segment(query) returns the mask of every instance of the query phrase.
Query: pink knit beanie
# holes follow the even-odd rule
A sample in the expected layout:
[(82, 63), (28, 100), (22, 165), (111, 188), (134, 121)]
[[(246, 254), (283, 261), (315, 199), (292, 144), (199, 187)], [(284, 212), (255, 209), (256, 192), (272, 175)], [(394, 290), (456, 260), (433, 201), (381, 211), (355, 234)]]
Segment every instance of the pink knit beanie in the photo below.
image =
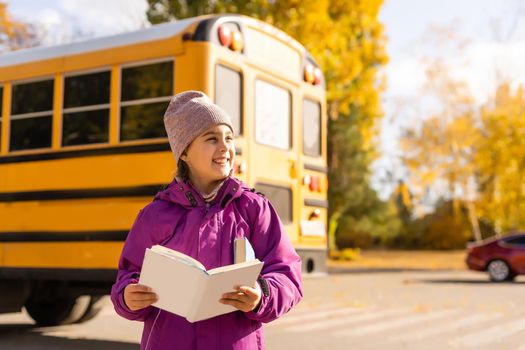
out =
[(164, 115), (164, 123), (170, 144), (174, 157), (177, 162), (184, 151), (195, 138), (213, 126), (223, 124), (228, 126), (233, 132), (233, 128), (231, 120), (227, 113), (221, 108), (212, 102), (207, 95), (199, 91), (186, 91), (173, 96), (167, 109)]

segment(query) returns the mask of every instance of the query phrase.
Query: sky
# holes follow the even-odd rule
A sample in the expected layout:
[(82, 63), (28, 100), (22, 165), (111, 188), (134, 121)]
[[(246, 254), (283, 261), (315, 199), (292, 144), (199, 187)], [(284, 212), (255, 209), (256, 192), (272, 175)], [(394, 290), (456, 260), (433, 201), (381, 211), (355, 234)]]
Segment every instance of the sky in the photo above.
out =
[[(522, 62), (525, 55), (525, 1), (519, 0), (385, 0), (379, 18), (383, 24), (388, 38), (387, 51), (390, 58), (382, 73), (386, 76), (387, 88), (381, 100), (386, 114), (381, 126), (380, 148), (383, 156), (373, 164), (373, 185), (384, 200), (390, 194), (399, 179), (405, 180), (407, 174), (399, 159), (400, 151), (398, 144), (398, 139), (403, 129), (412, 126), (431, 112), (433, 106), (421, 104), (420, 98), (425, 80), (425, 58), (442, 58), (450, 68), (453, 77), (465, 81), (477, 105), (482, 105), (491, 99), (499, 81), (508, 80), (515, 86), (525, 83), (525, 66)], [(436, 29), (441, 32), (448, 29), (454, 31), (454, 39), (441, 42), (435, 40)], [(434, 198), (430, 198), (428, 202), (434, 202), (441, 193), (434, 193)], [(418, 99), (420, 103), (414, 103)]]
[(12, 17), (23, 22), (35, 23), (44, 29), (47, 34), (44, 38), (43, 45), (50, 45), (74, 41), (81, 37), (94, 37), (130, 31), (149, 26), (146, 14), (148, 6), (146, 0), (1, 0), (8, 4), (8, 10)]
[[(390, 63), (380, 73), (386, 77), (387, 87), (382, 99), (385, 116), (382, 122), (379, 143), (382, 156), (373, 165), (372, 183), (382, 198), (388, 198), (398, 179), (406, 178), (406, 172), (399, 160), (398, 138), (402, 129), (417, 122), (431, 107), (412, 103), (420, 95), (425, 79), (423, 59), (430, 57), (442, 57), (450, 67), (454, 76), (467, 82), (477, 103), (484, 104), (492, 95), (499, 80), (506, 79), (516, 85), (525, 83), (525, 65), (521, 63), (525, 54), (525, 0), (385, 0), (379, 18), (384, 25), (388, 40), (387, 49)], [(43, 45), (50, 45), (77, 40), (81, 37), (92, 37), (119, 33), (149, 26), (146, 15), (147, 0), (2, 0), (8, 3), (10, 13), (17, 19), (39, 24), (47, 34)], [(432, 39), (436, 29), (453, 29), (455, 40), (439, 43)], [(459, 48), (459, 42), (466, 43)]]

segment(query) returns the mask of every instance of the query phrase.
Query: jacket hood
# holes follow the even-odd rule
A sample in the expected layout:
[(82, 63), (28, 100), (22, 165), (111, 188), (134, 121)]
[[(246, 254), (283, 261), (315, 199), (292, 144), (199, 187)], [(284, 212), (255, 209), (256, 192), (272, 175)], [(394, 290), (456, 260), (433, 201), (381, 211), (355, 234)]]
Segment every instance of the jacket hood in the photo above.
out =
[[(178, 204), (184, 207), (190, 208), (193, 207), (202, 207), (206, 206), (206, 203), (199, 191), (189, 182), (177, 181), (175, 178), (168, 186), (167, 188), (159, 192), (155, 195), (154, 200), (162, 200)], [(211, 205), (218, 203), (224, 208), (226, 205), (234, 199), (240, 197), (243, 191), (250, 190), (247, 186), (238, 179), (233, 177), (228, 177), (223, 183)]]

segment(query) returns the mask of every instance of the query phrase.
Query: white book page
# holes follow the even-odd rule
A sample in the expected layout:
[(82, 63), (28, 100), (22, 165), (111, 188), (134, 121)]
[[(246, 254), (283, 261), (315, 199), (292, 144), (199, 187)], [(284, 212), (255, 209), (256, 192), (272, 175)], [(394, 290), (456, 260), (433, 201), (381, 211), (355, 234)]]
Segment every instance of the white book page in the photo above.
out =
[(203, 287), (205, 278), (207, 277), (206, 273), (197, 267), (179, 261), (158, 253), (150, 249), (147, 249), (140, 277), (140, 283), (152, 288), (159, 297), (159, 300), (153, 305), (162, 309), (176, 314), (185, 317), (192, 312), (191, 308), (196, 308), (196, 296)]
[(254, 284), (261, 271), (263, 264), (262, 262), (255, 262), (250, 264), (247, 262), (237, 269), (213, 274), (207, 276), (203, 285), (204, 290), (202, 296), (195, 314), (187, 319), (191, 322), (197, 321), (238, 310), (232, 306), (218, 303), (224, 293), (234, 291), (233, 287), (236, 285), (246, 285), (250, 286)]
[(150, 249), (158, 253), (166, 256), (170, 258), (178, 260), (190, 265), (197, 267), (202, 270), (206, 270), (206, 268), (197, 260), (187, 255), (166, 247), (159, 245), (155, 245)]
[(261, 264), (261, 262), (257, 259), (254, 260), (246, 261), (239, 263), (228, 265), (223, 266), (211, 269), (207, 271), (207, 274), (212, 275), (217, 274), (224, 273), (228, 271), (244, 268), (248, 266)]

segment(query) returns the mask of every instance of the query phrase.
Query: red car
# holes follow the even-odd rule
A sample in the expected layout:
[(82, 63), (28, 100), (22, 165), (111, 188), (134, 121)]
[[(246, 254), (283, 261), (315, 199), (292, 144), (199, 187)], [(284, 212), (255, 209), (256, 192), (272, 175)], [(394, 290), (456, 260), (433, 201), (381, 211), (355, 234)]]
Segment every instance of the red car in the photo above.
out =
[(491, 238), (478, 243), (469, 243), (467, 247), (468, 251), (466, 262), (469, 269), (479, 271), (487, 271), (491, 280), (495, 282), (512, 281), (518, 275), (525, 274), (525, 233), (520, 233), (497, 238)]

